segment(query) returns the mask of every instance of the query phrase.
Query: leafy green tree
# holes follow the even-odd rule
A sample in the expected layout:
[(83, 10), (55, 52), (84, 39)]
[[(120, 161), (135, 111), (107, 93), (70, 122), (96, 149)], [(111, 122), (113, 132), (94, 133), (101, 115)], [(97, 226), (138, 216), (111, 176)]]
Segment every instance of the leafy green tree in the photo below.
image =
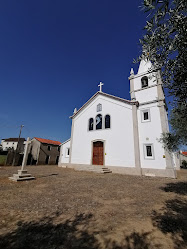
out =
[(177, 150), (182, 145), (187, 145), (187, 52), (186, 54), (187, 46), (187, 0), (144, 0), (143, 8), (147, 15), (148, 20), (145, 27), (145, 34), (140, 41), (143, 49), (142, 55), (139, 57), (139, 61), (143, 57), (149, 59), (153, 64), (153, 70), (160, 70), (164, 88), (167, 88), (168, 95), (172, 97), (172, 109), (170, 117), (170, 122), (172, 129), (170, 133), (162, 134), (161, 140), (164, 144), (165, 147), (171, 151)]

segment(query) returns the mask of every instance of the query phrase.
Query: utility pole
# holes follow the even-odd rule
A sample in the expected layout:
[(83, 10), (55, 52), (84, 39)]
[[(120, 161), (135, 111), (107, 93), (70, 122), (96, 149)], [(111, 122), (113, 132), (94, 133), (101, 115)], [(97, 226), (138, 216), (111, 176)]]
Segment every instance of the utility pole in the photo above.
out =
[(14, 166), (17, 152), (18, 148), (21, 135), (22, 129), (24, 126), (25, 125), (21, 125), (19, 134), (18, 141), (14, 155), (13, 159), (12, 166)]

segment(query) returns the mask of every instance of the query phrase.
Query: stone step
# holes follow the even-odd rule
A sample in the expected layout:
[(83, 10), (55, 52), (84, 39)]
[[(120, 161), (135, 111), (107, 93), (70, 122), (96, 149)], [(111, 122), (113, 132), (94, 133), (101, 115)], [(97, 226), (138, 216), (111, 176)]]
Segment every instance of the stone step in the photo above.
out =
[(30, 177), (32, 175), (30, 174), (13, 174), (13, 177), (20, 177), (18, 178)]
[(112, 171), (110, 170), (105, 170), (107, 171), (103, 171), (103, 173), (112, 173)]
[(19, 181), (32, 180), (36, 178), (31, 176), (29, 177), (25, 177), (19, 178), (21, 177), (16, 177), (12, 176), (14, 177), (9, 177), (10, 180), (18, 182), (16, 181)]
[(112, 171), (108, 169), (105, 168), (104, 170), (102, 169), (97, 170), (93, 170), (93, 172), (98, 173), (104, 173), (102, 174), (108, 173), (112, 173)]
[(74, 169), (77, 171), (87, 171), (97, 173), (112, 173), (112, 171), (106, 167), (105, 166), (97, 165), (92, 166), (91, 164), (91, 166), (87, 166), (81, 167)]

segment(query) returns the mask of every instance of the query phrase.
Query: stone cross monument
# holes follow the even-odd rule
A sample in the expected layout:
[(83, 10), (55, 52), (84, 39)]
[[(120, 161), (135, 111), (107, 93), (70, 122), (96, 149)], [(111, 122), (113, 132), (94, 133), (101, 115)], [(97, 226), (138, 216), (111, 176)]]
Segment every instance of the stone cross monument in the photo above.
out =
[(27, 172), (28, 171), (23, 168), (26, 166), (28, 156), (29, 146), (30, 142), (31, 144), (30, 138), (28, 137), (26, 142), (25, 147), (23, 159), (21, 169), (22, 170), (18, 170), (18, 174), (13, 174), (13, 176), (11, 177), (9, 177), (9, 179), (14, 181), (18, 181), (31, 180), (36, 178), (30, 175), (32, 174), (28, 174)]

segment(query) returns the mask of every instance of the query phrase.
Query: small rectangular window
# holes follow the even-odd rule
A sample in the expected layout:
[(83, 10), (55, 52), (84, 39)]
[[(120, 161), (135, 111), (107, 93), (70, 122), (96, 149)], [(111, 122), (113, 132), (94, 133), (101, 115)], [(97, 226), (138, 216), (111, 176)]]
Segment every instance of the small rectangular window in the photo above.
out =
[(91, 118), (89, 120), (89, 131), (93, 130), (94, 120), (95, 119)]
[(69, 157), (70, 153), (70, 148), (66, 148), (66, 157)]
[(102, 106), (103, 105), (99, 104), (97, 106), (97, 112), (102, 111)]
[(48, 145), (48, 151), (51, 151), (51, 146)]
[(152, 149), (150, 145), (149, 145), (147, 146), (146, 147), (146, 156), (148, 157), (152, 157)]
[(144, 144), (144, 153), (145, 159), (154, 159), (153, 144)]
[(141, 113), (141, 118), (142, 122), (147, 122), (151, 121), (150, 116), (150, 109), (145, 109), (147, 110), (142, 110)]
[(148, 114), (148, 112), (144, 112), (143, 114), (144, 116), (144, 120), (148, 120), (149, 119)]
[(141, 78), (142, 88), (144, 88), (148, 86), (148, 77), (147, 76), (143, 76), (145, 77)]

